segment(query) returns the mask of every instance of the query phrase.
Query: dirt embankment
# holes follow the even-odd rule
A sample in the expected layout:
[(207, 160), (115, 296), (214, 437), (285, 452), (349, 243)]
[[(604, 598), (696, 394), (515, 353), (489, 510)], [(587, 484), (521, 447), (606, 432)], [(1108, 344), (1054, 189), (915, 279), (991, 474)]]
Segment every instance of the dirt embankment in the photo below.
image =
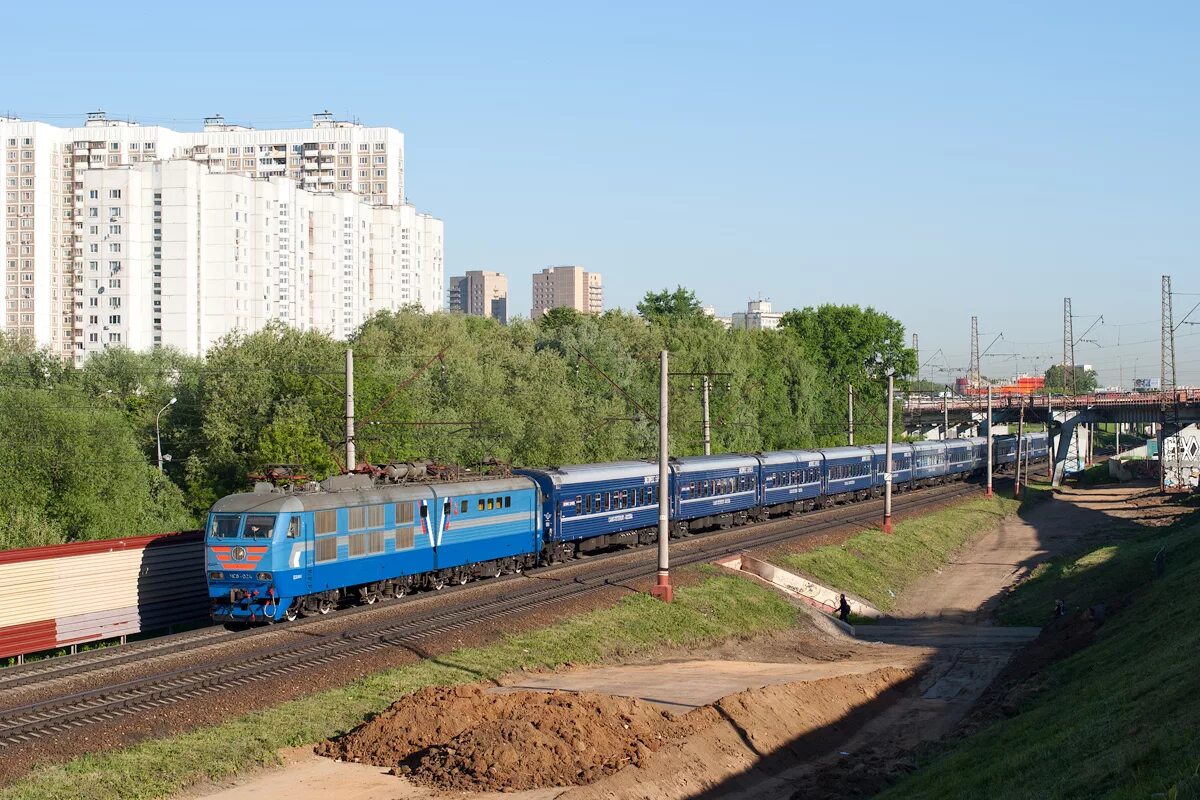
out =
[(554, 692), (489, 693), (484, 685), (425, 689), (405, 698), (346, 736), (320, 744), (315, 750), (319, 755), (393, 768), (393, 772), (425, 786), (445, 790), (506, 791), (559, 786), (579, 786), (566, 796), (583, 798), (620, 796), (685, 797), (742, 780), (764, 768), (763, 759), (806, 757), (824, 751), (853, 725), (856, 712), (864, 713), (894, 699), (914, 674), (909, 670), (886, 668), (869, 673), (745, 690), (674, 719), (648, 702), (597, 694)]
[(636, 764), (686, 730), (659, 709), (647, 702), (597, 694), (553, 692), (488, 693), (482, 684), (444, 688), (426, 688), (399, 701), (377, 717), (342, 738), (317, 745), (318, 755), (388, 767), (418, 783), (445, 789), (484, 791), (511, 790), (590, 783), (631, 763)]

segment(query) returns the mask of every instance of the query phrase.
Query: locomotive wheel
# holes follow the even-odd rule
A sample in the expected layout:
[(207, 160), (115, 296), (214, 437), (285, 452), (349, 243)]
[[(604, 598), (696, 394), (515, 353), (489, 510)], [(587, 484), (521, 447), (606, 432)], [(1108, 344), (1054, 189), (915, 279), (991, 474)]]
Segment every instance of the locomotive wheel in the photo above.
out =
[(524, 563), (519, 559), (515, 561), (513, 568), (513, 574), (519, 575), (523, 573), (524, 569)]
[(296, 620), (299, 616), (299, 608), (296, 602), (294, 602), (285, 610), (283, 619), (290, 622)]
[(441, 575), (430, 578), (430, 588), (434, 591), (439, 591), (444, 588), (446, 581)]
[(320, 615), (327, 615), (334, 609), (334, 602), (326, 598), (322, 598), (318, 603), (317, 612)]
[(393, 596), (396, 598), (401, 598), (409, 593), (409, 587), (404, 584), (396, 584), (393, 589)]
[(373, 605), (378, 601), (379, 595), (377, 592), (371, 591), (364, 594), (360, 597), (362, 604), (367, 605)]
[(497, 578), (501, 577), (504, 571), (503, 567), (501, 562), (497, 561), (492, 572), (492, 577)]
[(457, 574), (455, 581), (458, 585), (462, 586), (467, 584), (471, 580), (469, 573), (464, 570)]

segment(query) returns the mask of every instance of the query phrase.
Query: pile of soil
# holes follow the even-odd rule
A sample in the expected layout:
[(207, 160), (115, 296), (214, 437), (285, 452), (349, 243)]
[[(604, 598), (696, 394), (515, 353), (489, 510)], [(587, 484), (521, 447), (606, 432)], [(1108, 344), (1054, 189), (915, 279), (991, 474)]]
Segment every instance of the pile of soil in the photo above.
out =
[(687, 732), (686, 726), (674, 725), (668, 715), (648, 703), (600, 694), (523, 692), (492, 694), (480, 685), (449, 687), (430, 687), (409, 695), (351, 733), (316, 746), (317, 755), (386, 767), (421, 784), (456, 790), (505, 791), (588, 783), (615, 772), (630, 763), (638, 763), (672, 739)]

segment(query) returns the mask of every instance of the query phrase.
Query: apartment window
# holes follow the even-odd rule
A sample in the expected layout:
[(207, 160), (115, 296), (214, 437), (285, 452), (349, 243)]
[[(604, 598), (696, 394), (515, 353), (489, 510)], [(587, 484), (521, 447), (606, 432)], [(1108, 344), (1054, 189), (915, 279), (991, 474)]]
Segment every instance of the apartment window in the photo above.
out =
[(360, 152), (368, 151), (369, 147), (369, 145), (365, 143), (361, 143), (358, 148)]
[(375, 151), (385, 151), (386, 147), (385, 143), (375, 143), (374, 147)]
[(375, 156), (374, 163), (379, 164), (386, 164), (386, 156), (379, 155), (381, 156)]
[(122, 226), (118, 224), (114, 224), (109, 226), (109, 234), (122, 234)]
[(98, 315), (89, 315), (88, 322), (92, 325), (98, 324), (99, 319)]
[(385, 169), (376, 169), (374, 175), (378, 178), (385, 178), (387, 173)]
[(121, 189), (111, 189), (108, 194), (110, 199), (120, 199), (122, 195), (121, 193)]
[(121, 216), (121, 209), (118, 207), (111, 207), (109, 210), (109, 217), (117, 217)]
[(89, 198), (92, 199), (97, 199), (98, 197), (98, 190), (89, 190)]
[(121, 298), (117, 297), (109, 297), (109, 304), (110, 308), (121, 308)]
[(89, 343), (98, 343), (99, 337), (98, 333), (92, 332), (94, 333), (89, 333), (88, 338)]
[(96, 308), (99, 306), (99, 298), (95, 297), (88, 298), (89, 302), (89, 307)]
[(121, 288), (121, 279), (117, 278), (109, 278), (108, 284), (110, 288)]
[(109, 343), (121, 343), (121, 333), (113, 332), (109, 334)]
[(98, 217), (99, 213), (97, 207), (90, 207), (88, 210), (88, 216), (93, 218)]
[(121, 315), (109, 315), (109, 324), (120, 324), (121, 320)]
[(114, 142), (109, 145), (110, 150), (115, 151), (120, 151), (120, 145), (118, 142)]
[(111, 271), (116, 272), (121, 269), (121, 261), (110, 261), (108, 265)]
[(129, 148), (132, 150), (136, 150), (140, 149), (140, 143), (136, 142), (132, 142), (134, 143), (130, 143)]

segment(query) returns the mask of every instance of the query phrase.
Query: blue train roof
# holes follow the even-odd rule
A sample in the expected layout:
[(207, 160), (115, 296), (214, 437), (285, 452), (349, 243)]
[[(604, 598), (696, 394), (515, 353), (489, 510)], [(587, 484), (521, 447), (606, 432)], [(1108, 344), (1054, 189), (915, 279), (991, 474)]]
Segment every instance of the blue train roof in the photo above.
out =
[[(911, 452), (913, 448), (911, 444), (898, 442), (893, 444), (893, 454)], [(886, 445), (880, 444), (867, 446), (876, 455), (886, 455)]]
[(555, 487), (606, 480), (654, 477), (658, 476), (658, 467), (656, 463), (648, 461), (620, 461), (598, 464), (567, 465), (541, 469), (530, 468), (515, 470), (519, 474), (537, 475), (547, 477)]
[(706, 456), (685, 456), (671, 459), (671, 465), (678, 473), (688, 473), (708, 470), (737, 469), (748, 467), (758, 467), (758, 461), (756, 457), (746, 455), (730, 454), (718, 454)]
[(847, 446), (842, 447), (824, 448), (820, 449), (826, 459), (840, 459), (853, 458), (870, 457), (874, 454), (869, 447)]
[(949, 440), (944, 441), (930, 441), (916, 442), (912, 444), (913, 450), (916, 451), (942, 450), (946, 447)]
[(818, 451), (794, 450), (774, 451), (761, 454), (759, 458), (764, 465), (777, 465), (806, 463), (812, 461), (822, 461), (824, 457), (822, 453)]

